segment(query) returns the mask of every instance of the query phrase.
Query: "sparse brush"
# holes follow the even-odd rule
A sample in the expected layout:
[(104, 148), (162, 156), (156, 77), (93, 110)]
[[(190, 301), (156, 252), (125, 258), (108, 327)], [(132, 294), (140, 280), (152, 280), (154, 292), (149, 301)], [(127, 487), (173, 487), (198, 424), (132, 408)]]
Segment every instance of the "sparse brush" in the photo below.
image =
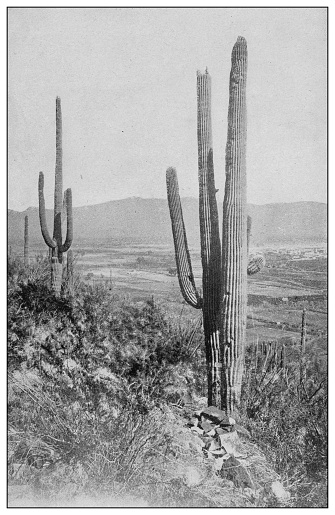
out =
[(317, 482), (323, 489), (325, 472), (327, 467), (327, 401), (326, 370), (320, 368), (318, 356), (310, 352), (305, 378), (301, 384), (299, 347), (292, 345), (287, 352), (288, 357), (286, 367), (282, 368), (280, 363), (273, 369), (269, 357), (260, 352), (256, 361), (254, 353), (248, 348), (246, 374), (243, 387), (243, 407), (247, 416), (244, 423), (250, 429), (257, 444), (265, 453), (268, 459), (274, 466), (283, 479), (285, 485), (291, 492), (291, 506), (299, 507), (302, 500), (302, 493), (307, 486)]

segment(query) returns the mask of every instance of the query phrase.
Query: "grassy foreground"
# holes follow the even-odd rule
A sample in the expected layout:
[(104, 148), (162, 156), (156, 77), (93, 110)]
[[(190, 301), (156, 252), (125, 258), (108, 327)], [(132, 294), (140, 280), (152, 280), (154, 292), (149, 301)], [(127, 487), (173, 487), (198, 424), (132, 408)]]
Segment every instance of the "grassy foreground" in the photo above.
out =
[[(327, 364), (310, 343), (303, 358), (293, 344), (289, 350), (287, 366), (279, 370), (268, 367), (261, 355), (255, 356), (254, 349), (247, 349), (246, 369), (239, 423), (252, 434), (243, 444), (252, 457), (249, 471), (257, 488), (251, 492), (220, 476), (193, 442), (186, 424), (192, 414), (204, 402), (205, 364), (202, 329), (197, 323), (181, 323), (171, 318), (153, 299), (136, 303), (114, 297), (108, 289), (84, 285), (77, 278), (73, 296), (65, 290), (58, 299), (48, 289), (49, 272), (47, 259), (24, 268), (19, 259), (10, 258), (8, 265), (8, 422), (9, 506), (103, 506), (230, 507), (280, 506), (269, 490), (268, 484), (278, 476), (291, 495), (285, 506), (300, 507), (321, 507), (327, 505)], [(304, 373), (301, 377), (302, 357)]]

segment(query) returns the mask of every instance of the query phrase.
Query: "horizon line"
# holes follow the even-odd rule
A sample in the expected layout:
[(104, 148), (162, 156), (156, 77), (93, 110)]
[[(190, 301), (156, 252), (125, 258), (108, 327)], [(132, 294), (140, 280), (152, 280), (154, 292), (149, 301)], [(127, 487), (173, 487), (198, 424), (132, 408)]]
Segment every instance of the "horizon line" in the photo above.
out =
[[(74, 209), (85, 208), (107, 204), (114, 202), (118, 202), (137, 199), (138, 200), (153, 200), (151, 201), (159, 200), (163, 200), (167, 201), (167, 197), (148, 197), (132, 196), (118, 199), (114, 199), (107, 201), (90, 204), (75, 206), (73, 206)], [(328, 201), (324, 202), (311, 200), (301, 200), (299, 201), (295, 201), (283, 202), (285, 201), (277, 202), (267, 202), (263, 203), (247, 202), (247, 205), (252, 205), (261, 206), (281, 204), (295, 204), (308, 203), (323, 204), (328, 205)], [(24, 209), (20, 210), (11, 208), (7, 205), (7, 210), (15, 211), (19, 213), (22, 213), (30, 209), (39, 209), (39, 206), (30, 206)], [(186, 199), (198, 200), (197, 197), (190, 196), (181, 197), (181, 200)], [(53, 206), (45, 209), (49, 210), (53, 210)]]

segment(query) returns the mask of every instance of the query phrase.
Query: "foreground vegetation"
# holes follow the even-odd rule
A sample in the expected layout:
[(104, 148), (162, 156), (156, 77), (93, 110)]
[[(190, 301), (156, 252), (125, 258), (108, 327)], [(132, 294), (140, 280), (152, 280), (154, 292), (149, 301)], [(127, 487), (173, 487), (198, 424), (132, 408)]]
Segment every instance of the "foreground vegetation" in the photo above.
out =
[[(206, 382), (203, 337), (200, 326), (175, 323), (153, 299), (136, 303), (115, 298), (108, 289), (85, 285), (77, 278), (73, 297), (64, 290), (58, 299), (49, 291), (49, 264), (45, 258), (28, 267), (13, 257), (8, 262), (8, 391), (9, 505), (53, 506), (98, 505), (219, 507), (224, 506), (274, 506), (279, 504), (264, 488), (255, 496), (218, 477), (206, 461), (190, 446), (185, 445), (185, 426), (193, 409), (198, 409), (206, 393), (203, 386)], [(264, 363), (264, 357), (248, 348), (239, 424), (250, 431), (252, 440), (265, 455), (269, 467), (277, 472), (291, 495), (287, 507), (327, 506), (327, 373), (326, 360), (310, 341), (302, 362), (298, 346), (290, 345), (286, 367), (277, 368)]]

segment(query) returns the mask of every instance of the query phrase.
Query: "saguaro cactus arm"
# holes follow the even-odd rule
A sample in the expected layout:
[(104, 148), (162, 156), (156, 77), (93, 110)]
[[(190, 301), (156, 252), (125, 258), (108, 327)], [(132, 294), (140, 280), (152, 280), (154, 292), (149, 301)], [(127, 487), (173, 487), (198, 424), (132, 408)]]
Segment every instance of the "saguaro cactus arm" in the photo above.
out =
[(175, 251), (175, 256), (179, 282), (182, 294), (185, 300), (193, 307), (198, 309), (202, 307), (202, 301), (196, 288), (194, 278), (188, 246), (181, 204), (176, 170), (171, 167), (166, 170), (166, 178), (168, 202), (172, 227)]
[(248, 214), (247, 221), (247, 250), (248, 258), (247, 275), (253, 275), (261, 271), (265, 265), (265, 260), (264, 256), (260, 255), (249, 257), (249, 253), (251, 234), (252, 223), (252, 219)]
[(67, 223), (67, 230), (66, 239), (63, 245), (62, 244), (59, 248), (60, 252), (66, 252), (70, 247), (72, 243), (73, 237), (73, 223), (72, 202), (72, 193), (71, 188), (67, 189), (65, 193), (66, 197), (66, 201)]
[(50, 237), (47, 226), (46, 217), (46, 213), (44, 195), (44, 177), (43, 172), (40, 172), (39, 177), (38, 187), (39, 195), (39, 216), (42, 235), (45, 242), (50, 248), (54, 249), (57, 245), (55, 241)]
[(258, 255), (251, 258), (248, 263), (247, 270), (247, 274), (248, 276), (253, 275), (261, 271), (265, 265), (265, 259), (262, 255)]

